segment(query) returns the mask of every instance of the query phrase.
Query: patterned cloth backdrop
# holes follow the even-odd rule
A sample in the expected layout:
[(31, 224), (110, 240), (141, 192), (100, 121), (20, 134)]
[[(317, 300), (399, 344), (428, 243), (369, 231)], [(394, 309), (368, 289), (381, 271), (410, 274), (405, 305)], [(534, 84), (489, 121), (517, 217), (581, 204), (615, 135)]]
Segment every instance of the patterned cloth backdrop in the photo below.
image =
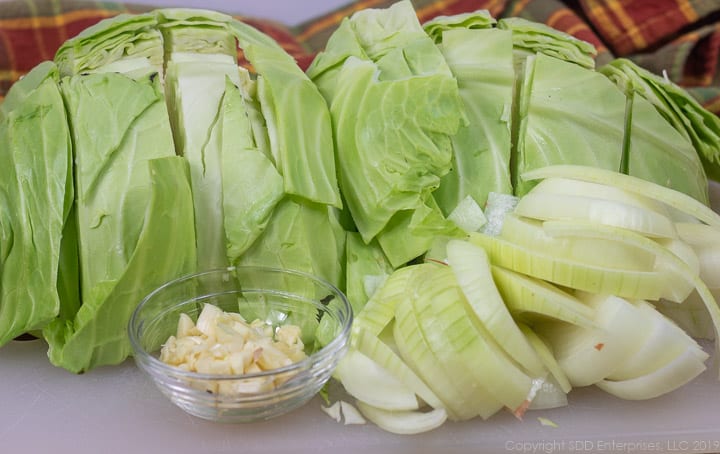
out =
[[(659, 74), (665, 74), (672, 80), (685, 87), (707, 108), (720, 115), (720, 0), (412, 0), (421, 22), (436, 16), (486, 9), (496, 17), (517, 16), (544, 23), (595, 45), (598, 50), (597, 63), (601, 65), (615, 57), (626, 57)], [(122, 13), (146, 12), (153, 7), (110, 2), (71, 0), (13, 0), (0, 3), (0, 100), (4, 96), (11, 84), (39, 62), (52, 58), (61, 43), (99, 20)], [(371, 7), (386, 7), (394, 2), (390, 0), (358, 0), (296, 27), (289, 27), (273, 21), (238, 16), (272, 36), (305, 68), (318, 50), (323, 48), (329, 36), (343, 18), (360, 9)]]

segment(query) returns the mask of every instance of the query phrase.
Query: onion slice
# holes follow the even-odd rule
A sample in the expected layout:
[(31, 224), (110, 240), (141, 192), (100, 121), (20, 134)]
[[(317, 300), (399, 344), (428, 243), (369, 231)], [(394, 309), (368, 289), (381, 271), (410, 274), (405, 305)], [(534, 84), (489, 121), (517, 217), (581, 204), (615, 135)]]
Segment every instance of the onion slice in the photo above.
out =
[(340, 380), (348, 394), (371, 405), (388, 410), (414, 410), (420, 407), (414, 392), (397, 378), (380, 366), (374, 361), (352, 347), (339, 362), (335, 371), (335, 376)]
[(617, 201), (607, 200), (570, 194), (549, 194), (530, 192), (520, 200), (514, 212), (519, 215), (541, 220), (577, 220), (618, 227), (638, 232), (650, 237), (667, 238), (677, 238), (674, 222), (668, 217), (655, 211)]
[(522, 180), (534, 180), (559, 177), (603, 184), (619, 188), (632, 193), (642, 195), (663, 203), (681, 212), (691, 216), (709, 225), (720, 228), (720, 215), (714, 211), (708, 206), (692, 197), (680, 192), (640, 178), (596, 167), (573, 165), (552, 165), (525, 172), (522, 176)]
[(565, 287), (600, 294), (615, 294), (626, 298), (656, 300), (664, 296), (665, 272), (632, 270), (615, 267), (604, 267), (585, 263), (578, 260), (570, 260), (555, 256), (552, 250), (536, 250), (518, 245), (507, 240), (478, 233), (470, 233), (469, 240), (473, 243), (484, 248), (493, 264)]
[(596, 384), (601, 389), (620, 398), (631, 400), (637, 400), (650, 399), (672, 391), (691, 381), (706, 369), (705, 365), (698, 357), (696, 351), (689, 347), (685, 352), (677, 356), (674, 360), (650, 373), (637, 378), (621, 381), (602, 380)]
[(358, 401), (357, 406), (363, 416), (375, 424), (382, 429), (395, 434), (408, 435), (421, 433), (433, 430), (441, 426), (448, 418), (446, 411), (440, 408), (428, 412), (414, 411), (389, 411), (374, 407), (362, 401)]
[(441, 408), (443, 405), (436, 395), (391, 348), (367, 330), (361, 327), (353, 326), (353, 331), (352, 344), (359, 351), (374, 361), (381, 367), (386, 370), (411, 390), (426, 403), (434, 408)]
[(448, 263), (463, 293), (473, 312), (497, 343), (504, 351), (533, 376), (543, 376), (546, 372), (544, 365), (526, 338), (513, 319), (494, 282), (487, 254), (482, 248), (462, 240), (451, 240), (447, 245)]
[(546, 321), (552, 319), (566, 322), (586, 328), (596, 328), (593, 309), (584, 304), (572, 295), (547, 282), (497, 266), (492, 266), (492, 274), (494, 280), (506, 306), (515, 319), (520, 319), (529, 324)]

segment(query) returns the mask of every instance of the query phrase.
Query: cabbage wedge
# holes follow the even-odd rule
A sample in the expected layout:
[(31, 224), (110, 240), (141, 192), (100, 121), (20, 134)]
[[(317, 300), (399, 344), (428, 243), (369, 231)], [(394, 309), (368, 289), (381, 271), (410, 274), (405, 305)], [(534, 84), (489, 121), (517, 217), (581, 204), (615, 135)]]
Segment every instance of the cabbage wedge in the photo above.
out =
[(633, 117), (626, 123), (626, 94), (600, 73), (540, 53), (527, 59), (518, 105), (518, 127), (513, 174), (516, 195), (525, 195), (535, 183), (521, 178), (524, 172), (553, 164), (568, 164), (589, 166), (618, 171), (626, 158), (629, 174), (670, 187), (707, 203), (707, 180), (697, 152), (690, 141), (668, 125), (666, 120), (642, 97), (634, 97), (629, 107)]
[[(440, 178), (450, 170), (452, 157), (451, 137), (465, 120), (457, 85), (443, 56), (420, 25), (410, 1), (401, 1), (386, 9), (366, 9), (345, 20), (330, 39), (325, 51), (320, 53), (308, 69), (308, 73), (328, 102), (333, 123), (340, 187), (359, 232), (366, 243), (378, 236), (397, 213), (424, 209), (426, 197), (440, 185)], [(411, 245), (399, 249), (397, 255), (383, 247), (393, 265), (410, 260), (404, 251), (415, 251), (425, 248), (426, 239), (419, 238), (423, 246)], [(412, 244), (415, 239), (411, 232), (401, 239)], [(440, 223), (450, 227), (451, 223), (440, 216)]]
[[(63, 232), (72, 207), (73, 191), (70, 136), (65, 110), (57, 83), (58, 69), (49, 61), (36, 68), (12, 88), (6, 100), (0, 107), (0, 158), (3, 164), (0, 170), (0, 346), (25, 332), (38, 329), (59, 314), (61, 304), (62, 281), (59, 263), (63, 247)], [(71, 265), (64, 273), (71, 273), (77, 269)]]

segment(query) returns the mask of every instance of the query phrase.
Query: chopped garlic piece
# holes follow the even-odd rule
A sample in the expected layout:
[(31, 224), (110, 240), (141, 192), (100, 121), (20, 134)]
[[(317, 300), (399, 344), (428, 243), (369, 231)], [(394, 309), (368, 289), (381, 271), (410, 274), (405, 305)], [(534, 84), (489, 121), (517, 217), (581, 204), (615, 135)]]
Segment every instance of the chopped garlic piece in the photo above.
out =
[(199, 330), (194, 330), (195, 325), (191, 318), (185, 313), (181, 313), (180, 318), (178, 323), (177, 334), (178, 337), (183, 337), (200, 334)]
[[(161, 349), (160, 360), (183, 370), (202, 373), (224, 375), (239, 375), (255, 373), (283, 367), (306, 358), (300, 327), (293, 325), (280, 326), (273, 333), (273, 327), (262, 320), (255, 320), (249, 323), (239, 314), (225, 312), (212, 304), (205, 304), (195, 324), (187, 314), (181, 314), (178, 323), (176, 335), (170, 336)], [(223, 382), (219, 385), (201, 384), (208, 392), (233, 393), (256, 393), (270, 390), (287, 380), (289, 375), (281, 378), (263, 377)]]

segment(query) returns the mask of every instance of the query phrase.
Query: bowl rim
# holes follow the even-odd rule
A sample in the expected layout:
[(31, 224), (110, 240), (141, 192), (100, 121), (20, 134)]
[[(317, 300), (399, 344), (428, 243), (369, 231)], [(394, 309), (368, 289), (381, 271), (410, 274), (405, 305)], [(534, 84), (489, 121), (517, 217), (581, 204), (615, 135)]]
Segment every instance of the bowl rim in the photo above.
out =
[[(321, 277), (302, 271), (287, 268), (253, 265), (242, 265), (217, 268), (185, 274), (168, 281), (155, 289), (142, 299), (133, 311), (128, 324), (127, 330), (134, 358), (142, 363), (141, 368), (152, 369), (174, 377), (196, 380), (208, 380), (231, 381), (271, 377), (295, 371), (312, 370), (314, 364), (319, 363), (341, 352), (349, 346), (351, 329), (354, 316), (352, 307), (346, 295), (333, 284)], [(341, 327), (341, 331), (327, 344), (304, 359), (282, 367), (259, 372), (244, 374), (217, 374), (186, 371), (166, 363), (157, 358), (141, 346), (136, 332), (139, 313), (150, 299), (167, 288), (198, 277), (213, 274), (231, 272), (235, 270), (250, 270), (293, 275), (310, 280), (327, 288), (338, 296), (342, 305), (342, 312), (348, 314)], [(293, 382), (292, 378), (270, 391), (270, 393), (278, 391), (287, 384)], [(265, 393), (253, 393), (250, 395), (259, 395)]]

